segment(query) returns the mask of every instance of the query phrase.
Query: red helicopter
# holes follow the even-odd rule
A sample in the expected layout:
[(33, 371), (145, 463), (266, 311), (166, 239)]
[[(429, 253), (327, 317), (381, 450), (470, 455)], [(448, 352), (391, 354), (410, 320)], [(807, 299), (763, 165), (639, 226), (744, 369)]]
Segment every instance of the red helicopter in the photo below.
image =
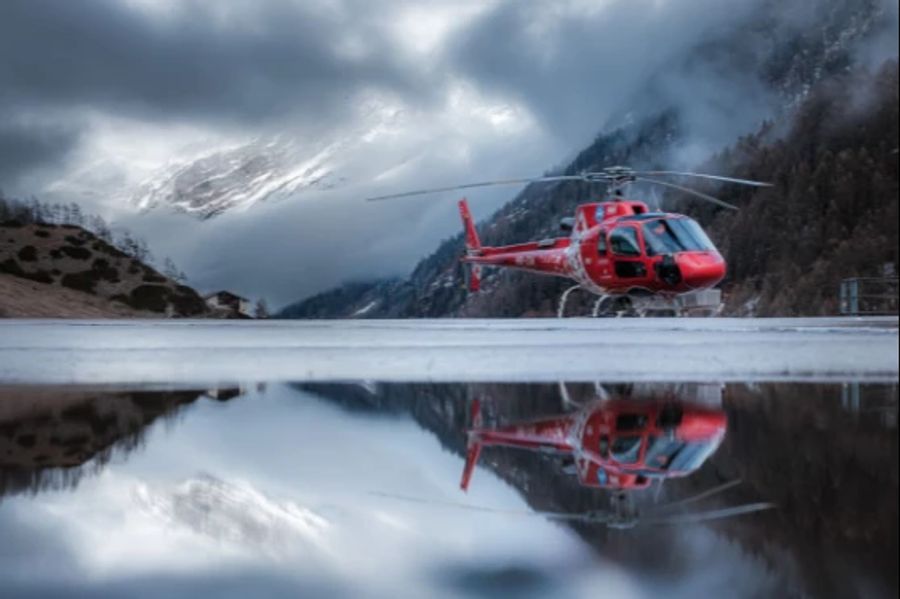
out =
[(621, 491), (647, 488), (652, 481), (685, 476), (697, 470), (720, 445), (726, 433), (727, 423), (724, 411), (718, 408), (688, 403), (671, 398), (657, 400), (599, 399), (573, 413), (493, 428), (483, 426), (480, 400), (473, 402), (472, 428), (468, 432), (466, 459), (460, 486), (466, 492), (483, 446), (499, 446), (520, 448), (563, 455), (568, 463), (566, 470), (575, 474), (582, 486)]
[(679, 314), (700, 310), (719, 309), (720, 295), (714, 288), (726, 275), (726, 262), (697, 222), (684, 215), (653, 210), (644, 202), (625, 199), (624, 191), (631, 183), (646, 182), (674, 189), (735, 211), (737, 207), (707, 194), (659, 179), (663, 177), (688, 177), (760, 187), (771, 186), (762, 182), (696, 173), (669, 171), (636, 171), (627, 167), (610, 167), (597, 172), (486, 182), (408, 192), (369, 198), (373, 201), (480, 187), (568, 181), (607, 184), (610, 200), (579, 205), (574, 216), (561, 219), (561, 227), (571, 233), (567, 236), (498, 247), (482, 246), (466, 200), (458, 202), (465, 231), (466, 254), (461, 261), (470, 265), (469, 290), (475, 292), (481, 288), (481, 267), (504, 267), (569, 278), (577, 283), (562, 295), (558, 316), (564, 316), (566, 300), (571, 292), (580, 288), (600, 297), (594, 303), (593, 315), (645, 314), (649, 310), (664, 310)]

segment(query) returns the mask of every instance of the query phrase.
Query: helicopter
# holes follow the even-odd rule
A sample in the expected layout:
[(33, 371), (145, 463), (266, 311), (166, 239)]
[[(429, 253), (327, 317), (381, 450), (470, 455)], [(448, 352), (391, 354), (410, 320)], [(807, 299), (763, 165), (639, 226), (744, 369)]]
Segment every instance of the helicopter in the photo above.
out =
[[(686, 476), (697, 470), (719, 447), (727, 431), (727, 419), (722, 408), (686, 402), (674, 396), (642, 400), (608, 397), (604, 395), (570, 413), (496, 427), (485, 426), (480, 398), (472, 402), (472, 425), (467, 432), (466, 459), (459, 488), (467, 492), (483, 446), (500, 446), (526, 449), (561, 456), (564, 472), (576, 475), (580, 484), (585, 487), (619, 491), (646, 489), (654, 481)], [(564, 384), (560, 383), (564, 403), (572, 403)]]
[(469, 268), (467, 273), (469, 292), (481, 290), (482, 269), (486, 267), (511, 268), (572, 279), (575, 284), (563, 292), (556, 315), (563, 318), (567, 300), (573, 291), (584, 290), (596, 296), (591, 316), (645, 315), (652, 310), (663, 310), (679, 315), (702, 311), (715, 312), (721, 307), (721, 294), (713, 288), (726, 276), (727, 263), (697, 221), (681, 214), (652, 210), (647, 203), (625, 198), (625, 191), (634, 182), (648, 183), (679, 191), (730, 210), (739, 210), (736, 206), (708, 194), (665, 180), (670, 177), (685, 177), (757, 187), (771, 187), (770, 183), (708, 174), (674, 171), (639, 171), (622, 165), (591, 172), (482, 182), (413, 191), (367, 198), (375, 201), (484, 187), (572, 181), (607, 185), (608, 199), (577, 205), (574, 216), (561, 218), (560, 225), (566, 236), (495, 247), (482, 245), (466, 198), (458, 203), (464, 230), (465, 254), (460, 260)]

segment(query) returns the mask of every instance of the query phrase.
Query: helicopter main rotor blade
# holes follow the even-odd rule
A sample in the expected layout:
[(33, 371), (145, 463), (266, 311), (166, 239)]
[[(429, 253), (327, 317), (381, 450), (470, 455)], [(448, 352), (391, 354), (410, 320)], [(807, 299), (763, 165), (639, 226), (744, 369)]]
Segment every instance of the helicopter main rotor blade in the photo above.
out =
[(736, 206), (707, 194), (669, 182), (640, 177), (636, 177), (634, 180), (643, 182), (650, 183), (670, 188), (686, 193), (718, 205), (725, 208), (737, 211), (740, 209)]
[(665, 504), (660, 505), (654, 509), (654, 513), (667, 510), (671, 508), (681, 507), (721, 493), (725, 491), (741, 484), (742, 479), (736, 479), (720, 485), (706, 490), (698, 494), (679, 500)]
[(772, 183), (714, 175), (700, 173), (673, 171), (639, 171), (634, 173), (636, 176), (668, 176), (691, 177), (718, 181), (758, 187), (773, 187)]
[(656, 517), (652, 516), (639, 519), (639, 524), (656, 525), (663, 525), (692, 524), (729, 518), (776, 508), (775, 504), (767, 502), (754, 503), (700, 512), (696, 512)]
[(502, 186), (519, 185), (543, 182), (551, 182), (581, 180), (585, 179), (580, 175), (562, 175), (558, 176), (550, 176), (531, 178), (523, 178), (482, 182), (419, 190), (386, 195), (367, 198), (367, 201), (379, 201), (421, 195), (445, 192), (492, 186)]
[(607, 522), (607, 518), (599, 514), (585, 514), (520, 510), (496, 508), (446, 500), (424, 498), (384, 492), (372, 491), (370, 495), (411, 503), (417, 503), (425, 505), (432, 505), (485, 513), (489, 513), (513, 516), (521, 516), (532, 517), (539, 516), (559, 520), (590, 522)]

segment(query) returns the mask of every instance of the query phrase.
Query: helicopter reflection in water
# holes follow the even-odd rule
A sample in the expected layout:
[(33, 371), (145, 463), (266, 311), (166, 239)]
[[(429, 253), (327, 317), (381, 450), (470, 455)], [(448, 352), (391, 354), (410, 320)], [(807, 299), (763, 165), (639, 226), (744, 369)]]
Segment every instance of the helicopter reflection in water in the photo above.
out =
[[(611, 490), (631, 490), (647, 488), (653, 482), (688, 475), (697, 470), (722, 442), (727, 428), (727, 418), (720, 405), (708, 405), (686, 401), (672, 393), (644, 399), (610, 395), (599, 385), (596, 397), (572, 413), (498, 426), (486, 426), (481, 400), (474, 400), (472, 410), (472, 425), (467, 434), (467, 450), (461, 488), (467, 490), (483, 446), (506, 446), (562, 455), (562, 466), (565, 472), (576, 475), (581, 485)], [(561, 383), (560, 388), (564, 404), (573, 405), (566, 386)]]
[[(534, 419), (511, 416), (512, 423), (487, 423), (495, 419), (490, 412), (504, 408), (516, 411), (521, 402), (502, 402), (491, 400), (489, 387), (473, 392), (466, 438), (465, 460), (460, 488), (467, 492), (482, 450), (486, 447), (524, 449), (559, 458), (556, 462), (563, 473), (576, 476), (581, 487), (608, 491), (606, 507), (587, 511), (536, 511), (519, 512), (453, 501), (435, 500), (380, 492), (375, 494), (409, 502), (437, 504), (474, 511), (544, 517), (554, 520), (602, 526), (619, 530), (648, 525), (691, 524), (734, 517), (775, 508), (774, 504), (765, 501), (694, 509), (694, 504), (721, 494), (741, 483), (739, 479), (728, 481), (674, 501), (660, 502), (661, 484), (667, 479), (687, 476), (697, 471), (720, 446), (727, 431), (727, 418), (722, 406), (722, 385), (630, 385), (610, 391), (598, 383), (586, 402), (574, 402), (566, 385), (560, 382), (559, 388), (563, 409), (570, 408), (570, 412)], [(634, 492), (648, 488), (655, 480), (658, 484), (651, 502), (639, 500)]]

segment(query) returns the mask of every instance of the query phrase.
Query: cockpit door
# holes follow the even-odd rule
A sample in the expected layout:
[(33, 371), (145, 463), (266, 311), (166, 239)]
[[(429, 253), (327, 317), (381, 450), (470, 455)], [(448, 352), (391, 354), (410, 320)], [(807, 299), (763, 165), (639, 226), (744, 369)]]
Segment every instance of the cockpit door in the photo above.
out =
[(612, 258), (614, 275), (620, 282), (636, 286), (640, 286), (649, 282), (652, 276), (652, 270), (647, 259), (640, 230), (638, 227), (630, 225), (621, 225), (614, 228), (609, 234), (608, 243)]

